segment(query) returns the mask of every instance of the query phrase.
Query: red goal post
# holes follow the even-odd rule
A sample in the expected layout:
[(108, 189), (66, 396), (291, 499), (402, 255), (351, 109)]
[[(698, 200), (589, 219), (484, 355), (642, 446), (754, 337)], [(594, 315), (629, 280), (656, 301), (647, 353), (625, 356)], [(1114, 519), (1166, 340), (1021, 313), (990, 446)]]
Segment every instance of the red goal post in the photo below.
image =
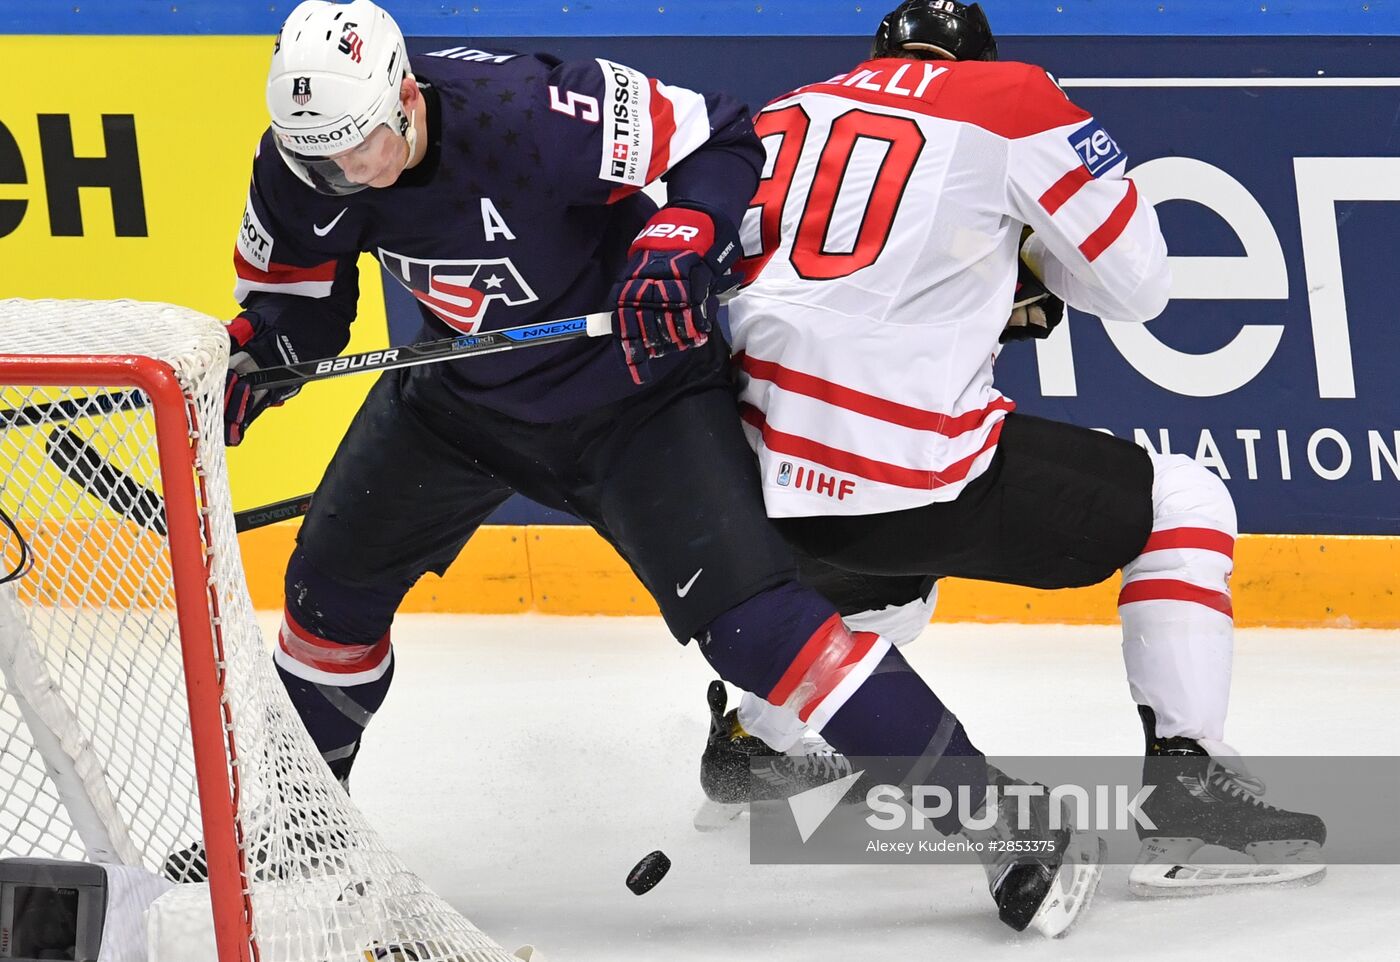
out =
[(234, 830), (233, 801), (238, 789), (237, 758), (232, 722), (223, 712), (224, 665), (216, 594), (208, 590), (213, 581), (210, 555), (203, 546), (212, 540), (195, 491), (196, 461), (191, 428), (195, 415), (170, 365), (145, 356), (0, 355), (0, 385), (41, 387), (136, 388), (145, 393), (153, 416), (167, 522), (171, 571), (180, 635), (215, 930), (220, 962), (250, 962), (252, 901), (245, 897), (247, 872)]
[[(0, 794), (0, 854), (123, 863), (179, 881), (173, 891), (211, 909), (218, 962), (352, 962), (392, 957), (431, 962), (504, 962), (513, 958), (433, 893), (389, 851), (321, 761), (279, 682), (252, 612), (239, 557), (222, 444), (222, 400), (228, 341), (219, 322), (183, 308), (141, 302), (0, 301), (0, 513), (0, 579), (26, 548), (33, 568), (0, 587)], [(157, 493), (158, 519), (123, 511), (107, 489), (117, 476)], [(56, 454), (55, 441), (72, 433), (102, 462), (102, 471), (72, 472)], [(138, 392), (139, 404), (112, 405), (112, 392)], [(29, 411), (25, 419), (6, 421), (4, 411)]]

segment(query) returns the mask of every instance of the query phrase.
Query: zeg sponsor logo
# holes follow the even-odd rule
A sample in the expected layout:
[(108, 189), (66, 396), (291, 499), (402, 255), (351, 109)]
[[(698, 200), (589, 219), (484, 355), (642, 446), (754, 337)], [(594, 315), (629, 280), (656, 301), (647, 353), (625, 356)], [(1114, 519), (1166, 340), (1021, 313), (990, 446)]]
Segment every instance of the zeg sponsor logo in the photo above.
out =
[(1084, 164), (1093, 176), (1097, 177), (1126, 160), (1126, 156), (1113, 139), (1097, 121), (1091, 121), (1070, 135), (1069, 141)]

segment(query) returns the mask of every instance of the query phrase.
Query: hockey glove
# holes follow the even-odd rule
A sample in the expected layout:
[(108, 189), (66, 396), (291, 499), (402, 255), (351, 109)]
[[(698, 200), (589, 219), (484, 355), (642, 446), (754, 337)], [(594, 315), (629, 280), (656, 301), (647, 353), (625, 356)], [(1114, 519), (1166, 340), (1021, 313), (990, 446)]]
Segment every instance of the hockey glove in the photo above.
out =
[(724, 215), (695, 204), (675, 204), (662, 208), (652, 217), (630, 247), (626, 273), (611, 293), (617, 312), (617, 330), (629, 371), (637, 385), (648, 380), (648, 360), (706, 344), (717, 309), (716, 295), (737, 283), (737, 275), (726, 275), (741, 252), (736, 230)]
[(1032, 266), (1022, 256), (1018, 261), (1018, 273), (1012, 312), (1007, 324), (999, 338), (999, 342), (1004, 344), (1015, 340), (1042, 339), (1048, 337), (1052, 330), (1062, 321), (1065, 309), (1064, 302), (1048, 290)]
[(225, 443), (232, 447), (241, 443), (248, 427), (266, 408), (281, 404), (299, 391), (301, 386), (255, 389), (242, 380), (243, 376), (264, 367), (298, 362), (299, 358), (288, 338), (254, 314), (244, 313), (225, 325), (230, 341), (229, 369), (226, 376), (225, 403)]

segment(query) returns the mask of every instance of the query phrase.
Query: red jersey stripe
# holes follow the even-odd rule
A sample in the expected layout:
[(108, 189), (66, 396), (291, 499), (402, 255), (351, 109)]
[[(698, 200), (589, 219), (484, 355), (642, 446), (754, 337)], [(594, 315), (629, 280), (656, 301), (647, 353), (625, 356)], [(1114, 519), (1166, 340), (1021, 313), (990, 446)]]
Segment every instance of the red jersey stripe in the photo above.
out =
[(1194, 527), (1183, 527), (1152, 532), (1144, 548), (1142, 553), (1160, 550), (1185, 549), (1197, 549), (1213, 551), (1233, 559), (1234, 538), (1225, 532), (1214, 529)]
[(336, 260), (331, 260), (309, 267), (303, 267), (274, 263), (270, 263), (267, 270), (263, 270), (248, 262), (235, 247), (234, 262), (237, 276), (248, 281), (269, 284), (286, 284), (306, 282), (323, 282), (334, 281), (336, 272)]
[(651, 183), (670, 167), (671, 141), (677, 131), (673, 104), (659, 89), (657, 80), (649, 78), (650, 90), (650, 110), (652, 130), (652, 151), (646, 181)]
[(771, 382), (784, 390), (805, 396), (873, 418), (904, 427), (931, 432), (953, 438), (981, 427), (993, 411), (1014, 411), (1016, 402), (1004, 397), (998, 398), (986, 407), (955, 416), (913, 407), (853, 389), (819, 377), (785, 367), (778, 363), (759, 359), (745, 353), (734, 356), (744, 372), (757, 379)]
[(838, 614), (833, 613), (812, 635), (805, 643), (776, 685), (767, 696), (766, 700), (775, 705), (781, 705), (788, 699), (816, 660), (829, 646), (834, 635), (847, 630)]
[(227, 328), (232, 339), (239, 345), (245, 345), (255, 336), (255, 329), (250, 319), (245, 315), (241, 313), (228, 323)]
[(1089, 262), (1093, 262), (1115, 241), (1121, 236), (1136, 211), (1138, 194), (1135, 184), (1129, 178), (1127, 193), (1102, 225), (1089, 236), (1080, 246), (1081, 251)]
[(837, 686), (843, 682), (852, 668), (868, 655), (871, 649), (879, 639), (879, 635), (873, 632), (852, 632), (853, 646), (835, 670), (825, 674), (820, 678), (813, 694), (798, 710), (799, 719), (807, 723), (812, 714)]
[(751, 405), (743, 404), (740, 411), (743, 419), (761, 432), (765, 444), (770, 450), (824, 465), (836, 471), (891, 485), (919, 490), (932, 490), (963, 481), (978, 457), (996, 446), (1004, 422), (1000, 420), (992, 426), (984, 443), (978, 450), (940, 470), (927, 470), (904, 467), (868, 458), (803, 437), (778, 431), (767, 424), (763, 414)]
[(1229, 617), (1233, 617), (1231, 598), (1228, 593), (1216, 591), (1174, 579), (1145, 579), (1128, 583), (1122, 587), (1118, 600), (1119, 606), (1137, 602), (1155, 600), (1171, 600), (1198, 604), (1217, 611)]
[(381, 639), (372, 645), (341, 644), (318, 637), (298, 624), (288, 612), (284, 612), (283, 630), (279, 632), (279, 643), (283, 651), (295, 661), (321, 671), (336, 674), (351, 674), (371, 670), (378, 667), (390, 653), (390, 636), (387, 632)]
[(1039, 198), (1039, 204), (1052, 216), (1085, 185), (1093, 179), (1091, 172), (1083, 165), (1068, 172)]

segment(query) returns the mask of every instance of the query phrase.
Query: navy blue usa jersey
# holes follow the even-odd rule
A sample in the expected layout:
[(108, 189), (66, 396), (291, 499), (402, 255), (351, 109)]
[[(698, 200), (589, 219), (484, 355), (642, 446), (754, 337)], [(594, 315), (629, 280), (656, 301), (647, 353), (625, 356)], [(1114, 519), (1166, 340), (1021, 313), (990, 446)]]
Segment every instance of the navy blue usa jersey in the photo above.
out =
[[(268, 131), (254, 160), (252, 182), (235, 252), (236, 296), (245, 310), (285, 332), (300, 360), (334, 355), (346, 347), (358, 297), (358, 254), (368, 252), (417, 299), (425, 323), (420, 339), (433, 339), (610, 309), (609, 290), (622, 273), (629, 244), (656, 207), (640, 188), (664, 179), (671, 200), (699, 200), (739, 224), (756, 184), (764, 158), (745, 106), (725, 95), (704, 95), (664, 84), (623, 65), (604, 60), (562, 62), (548, 56), (466, 50), (456, 47), (416, 57), (413, 66), (427, 102), (428, 147), (423, 159), (392, 186), (336, 197), (317, 193), (285, 168)], [(593, 338), (434, 365), (416, 376), (442, 377), (461, 398), (524, 420), (552, 422), (636, 392), (614, 338)], [(651, 362), (654, 379), (687, 359), (679, 354)]]

